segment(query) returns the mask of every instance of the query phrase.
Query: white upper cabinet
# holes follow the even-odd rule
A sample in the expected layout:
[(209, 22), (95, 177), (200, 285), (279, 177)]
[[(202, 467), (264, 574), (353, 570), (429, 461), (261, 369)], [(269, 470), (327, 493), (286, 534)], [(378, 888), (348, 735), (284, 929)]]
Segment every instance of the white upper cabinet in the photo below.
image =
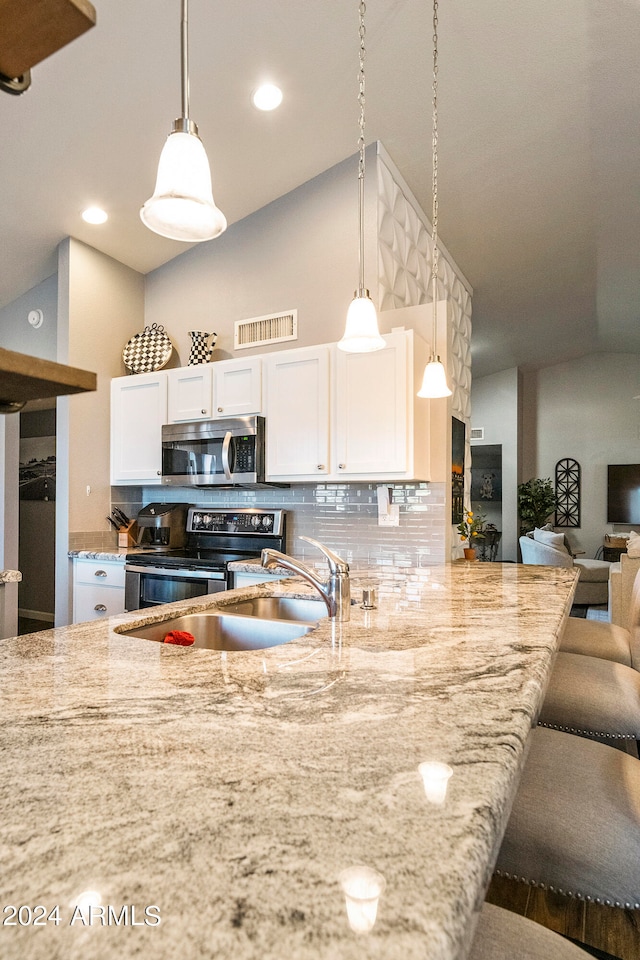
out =
[(334, 396), (332, 424), (333, 447), (332, 474), (344, 477), (365, 477), (374, 478), (378, 475), (403, 474), (408, 470), (408, 447), (411, 416), (411, 399), (408, 394), (409, 367), (409, 347), (406, 332), (397, 332), (385, 336), (386, 348), (372, 353), (346, 353), (334, 346)]
[(431, 404), (444, 402), (417, 399), (415, 395), (427, 357), (426, 343), (411, 330), (398, 330), (385, 336), (386, 348), (369, 354), (345, 354), (334, 344), (284, 350), (259, 357), (228, 360), (112, 380), (112, 484), (152, 484), (161, 482), (161, 428), (163, 423), (265, 414), (266, 422), (266, 479), (276, 482), (307, 481), (398, 481), (432, 479), (430, 445), (446, 450), (446, 429), (430, 423)]
[(111, 484), (161, 484), (161, 427), (167, 420), (167, 372), (161, 372), (116, 378), (111, 382)]
[(267, 479), (288, 480), (318, 479), (329, 474), (329, 431), (330, 345), (321, 346), (282, 351), (268, 356), (265, 360), (266, 390), (266, 424), (267, 440), (266, 469)]
[(212, 408), (212, 365), (203, 363), (167, 371), (168, 391), (168, 422), (189, 421), (212, 418)]
[(415, 398), (416, 384), (427, 359), (426, 344), (411, 331), (400, 330), (385, 336), (386, 348), (367, 354), (345, 354), (334, 344), (273, 354), (265, 361), (267, 373), (266, 395), (267, 479), (286, 481), (324, 479), (331, 481), (430, 480), (429, 402)]
[(214, 364), (212, 418), (238, 417), (261, 414), (263, 410), (262, 385), (262, 358), (249, 358), (218, 361)]

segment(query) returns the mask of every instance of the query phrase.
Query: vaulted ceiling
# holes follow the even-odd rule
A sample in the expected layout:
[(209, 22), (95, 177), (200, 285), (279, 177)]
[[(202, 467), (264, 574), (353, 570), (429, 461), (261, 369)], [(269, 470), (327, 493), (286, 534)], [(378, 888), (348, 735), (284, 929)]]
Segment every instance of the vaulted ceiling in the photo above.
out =
[[(440, 236), (474, 288), (474, 376), (518, 365), (539, 366), (597, 351), (640, 352), (640, 1), (628, 0), (441, 0), (439, 8), (440, 54)], [(184, 251), (184, 245), (154, 236), (139, 222), (139, 207), (152, 191), (159, 152), (173, 120), (180, 113), (179, 0), (96, 0), (98, 26), (33, 69), (33, 87), (20, 98), (0, 93), (0, 123), (4, 134), (0, 154), (0, 306), (9, 302), (54, 271), (56, 245), (70, 234), (145, 273)], [(357, 135), (358, 0), (236, 0), (232, 3), (190, 0), (191, 107), (213, 167), (215, 201), (233, 223), (355, 152)], [(426, 211), (431, 209), (431, 5), (429, 0), (367, 0), (367, 141), (381, 140)], [(264, 78), (280, 84), (286, 97), (279, 111), (261, 115), (250, 104), (250, 92)], [(84, 225), (79, 213), (92, 202), (108, 209), (110, 219), (102, 228)]]

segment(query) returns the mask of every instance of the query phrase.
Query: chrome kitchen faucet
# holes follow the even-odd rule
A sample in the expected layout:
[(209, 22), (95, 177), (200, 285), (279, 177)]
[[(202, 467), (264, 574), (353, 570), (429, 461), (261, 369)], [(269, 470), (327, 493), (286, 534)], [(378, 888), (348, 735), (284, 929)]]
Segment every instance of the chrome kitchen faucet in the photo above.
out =
[(302, 562), (274, 549), (268, 548), (263, 549), (261, 555), (262, 566), (267, 569), (280, 566), (290, 570), (308, 581), (321, 595), (327, 606), (330, 619), (345, 622), (350, 619), (350, 588), (349, 565), (328, 548), (312, 538), (302, 536), (298, 538), (316, 546), (327, 558), (329, 569), (329, 578), (326, 583), (322, 582), (309, 567)]

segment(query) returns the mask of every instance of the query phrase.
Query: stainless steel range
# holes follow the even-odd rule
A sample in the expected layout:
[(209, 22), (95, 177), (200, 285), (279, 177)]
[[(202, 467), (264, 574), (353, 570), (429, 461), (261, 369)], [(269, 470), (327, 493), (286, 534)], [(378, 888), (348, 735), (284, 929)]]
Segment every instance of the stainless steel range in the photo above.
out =
[(232, 561), (259, 557), (263, 547), (284, 551), (286, 541), (286, 517), (284, 511), (254, 508), (221, 509), (213, 507), (190, 507), (187, 513), (186, 528), (186, 547), (128, 554), (125, 563), (125, 609), (128, 611), (224, 591), (232, 586), (228, 565)]

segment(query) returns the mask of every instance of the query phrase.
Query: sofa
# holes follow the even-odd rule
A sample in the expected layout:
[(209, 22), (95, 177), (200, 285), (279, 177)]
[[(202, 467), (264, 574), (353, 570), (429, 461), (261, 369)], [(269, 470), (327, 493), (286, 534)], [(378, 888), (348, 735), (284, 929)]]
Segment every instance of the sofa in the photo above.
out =
[(520, 537), (519, 541), (523, 563), (552, 566), (574, 567), (579, 570), (579, 579), (574, 599), (575, 605), (606, 605), (609, 601), (609, 577), (611, 564), (606, 561), (587, 559), (577, 559), (570, 553), (562, 534), (554, 534), (552, 530), (536, 529), (530, 533)]

